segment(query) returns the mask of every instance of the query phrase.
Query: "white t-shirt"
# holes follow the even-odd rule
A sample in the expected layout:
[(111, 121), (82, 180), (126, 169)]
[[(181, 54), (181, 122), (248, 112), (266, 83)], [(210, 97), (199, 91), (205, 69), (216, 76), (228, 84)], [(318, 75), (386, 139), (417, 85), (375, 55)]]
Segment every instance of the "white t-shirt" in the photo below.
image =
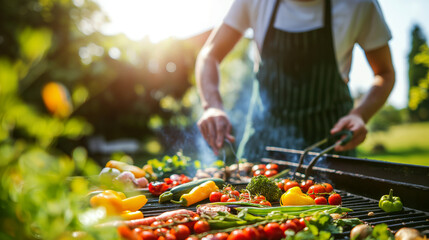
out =
[[(385, 21), (379, 5), (376, 0), (331, 0), (332, 26), (334, 38), (334, 46), (339, 70), (344, 80), (348, 82), (354, 44), (357, 43), (366, 51), (373, 50), (385, 45), (391, 38), (391, 33)], [(261, 52), (265, 36), (275, 4), (275, 0), (235, 0), (223, 21), (226, 24), (244, 34), (247, 29), (253, 29), (253, 38), (255, 41), (259, 52)], [(324, 0), (309, 0), (305, 1), (293, 0), (280, 0), (277, 16), (274, 22), (274, 27), (283, 31), (296, 32), (302, 32), (317, 29), (323, 27), (323, 18)]]

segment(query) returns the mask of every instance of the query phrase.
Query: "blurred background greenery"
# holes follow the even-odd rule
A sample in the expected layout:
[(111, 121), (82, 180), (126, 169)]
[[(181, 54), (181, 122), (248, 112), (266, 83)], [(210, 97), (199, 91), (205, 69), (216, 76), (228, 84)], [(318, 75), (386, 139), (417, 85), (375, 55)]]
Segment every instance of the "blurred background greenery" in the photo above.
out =
[[(88, 176), (98, 174), (100, 167), (116, 155), (129, 154), (139, 167), (149, 159), (175, 154), (180, 151), (187, 155), (204, 161), (214, 157), (199, 134), (195, 124), (201, 112), (193, 75), (195, 58), (210, 31), (185, 39), (170, 38), (153, 44), (149, 39), (135, 41), (122, 34), (104, 36), (98, 28), (108, 20), (95, 1), (47, 0), (0, 0), (0, 196), (1, 226), (0, 239), (69, 239), (73, 230), (83, 229), (93, 234), (89, 239), (110, 239), (115, 234), (107, 232), (99, 232), (91, 227), (92, 220), (87, 218), (89, 210), (78, 203), (89, 189)], [(370, 132), (367, 141), (359, 147), (359, 157), (429, 166), (429, 99), (428, 95), (429, 79), (429, 51), (426, 38), (417, 24), (410, 32), (413, 40), (409, 57), (409, 103), (407, 108), (399, 109), (387, 104), (369, 123)], [(247, 111), (250, 90), (253, 78), (250, 39), (243, 38), (221, 65), (222, 82), (221, 90), (238, 142), (243, 130), (243, 120)]]

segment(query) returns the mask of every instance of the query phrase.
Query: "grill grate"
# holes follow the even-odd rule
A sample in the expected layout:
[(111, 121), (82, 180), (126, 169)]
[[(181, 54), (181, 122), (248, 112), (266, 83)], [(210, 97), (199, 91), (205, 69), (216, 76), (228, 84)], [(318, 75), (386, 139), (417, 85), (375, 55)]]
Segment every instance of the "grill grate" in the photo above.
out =
[[(340, 194), (342, 198), (342, 205), (354, 210), (348, 214), (351, 217), (355, 217), (371, 225), (383, 223), (387, 224), (390, 229), (394, 232), (403, 227), (409, 227), (414, 228), (427, 235), (429, 235), (429, 213), (418, 210), (407, 208), (400, 212), (388, 213), (385, 212), (378, 207), (378, 200), (376, 200), (353, 194), (339, 190), (335, 191)], [(148, 203), (141, 209), (145, 217), (156, 216), (165, 212), (182, 208), (194, 211), (196, 210), (196, 206), (182, 207), (180, 205), (169, 203), (160, 205), (158, 202), (158, 198), (154, 197), (148, 198)], [(349, 239), (350, 231), (346, 231), (343, 233), (335, 235), (335, 239)], [(235, 184), (236, 188), (239, 190), (245, 187), (247, 184)], [(208, 203), (208, 199), (207, 201), (201, 203)]]

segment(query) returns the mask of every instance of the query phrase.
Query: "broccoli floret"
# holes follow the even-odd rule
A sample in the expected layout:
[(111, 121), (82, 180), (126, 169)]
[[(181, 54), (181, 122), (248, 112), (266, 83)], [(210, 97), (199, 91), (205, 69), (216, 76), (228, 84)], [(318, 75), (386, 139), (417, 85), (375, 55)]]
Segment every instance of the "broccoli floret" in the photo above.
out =
[(246, 187), (247, 191), (248, 189), (251, 194), (257, 195), (261, 195), (265, 196), (266, 199), (271, 202), (277, 202), (279, 201), (282, 194), (281, 190), (278, 187), (273, 180), (270, 179), (263, 175), (258, 175), (260, 176), (252, 177), (252, 178), (250, 182)]

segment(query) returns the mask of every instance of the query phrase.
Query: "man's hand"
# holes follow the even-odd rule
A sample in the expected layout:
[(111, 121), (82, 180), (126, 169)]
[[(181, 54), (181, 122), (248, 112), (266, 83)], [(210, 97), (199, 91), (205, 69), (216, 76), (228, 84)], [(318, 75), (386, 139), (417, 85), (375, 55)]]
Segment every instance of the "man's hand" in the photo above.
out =
[(229, 120), (226, 114), (222, 109), (216, 108), (208, 108), (203, 114), (197, 124), (200, 131), (205, 139), (212, 148), (215, 154), (218, 155), (218, 150), (222, 148), (223, 142), (226, 137), (230, 142), (234, 142), (235, 140), (234, 136), (231, 135), (231, 125)]
[(365, 140), (367, 132), (367, 131), (364, 120), (358, 115), (354, 114), (350, 114), (341, 118), (335, 125), (331, 130), (331, 134), (334, 134), (340, 131), (345, 129), (349, 130), (353, 132), (353, 136), (351, 140), (346, 145), (342, 146), (336, 146), (335, 151), (344, 151), (352, 149), (356, 147)]

